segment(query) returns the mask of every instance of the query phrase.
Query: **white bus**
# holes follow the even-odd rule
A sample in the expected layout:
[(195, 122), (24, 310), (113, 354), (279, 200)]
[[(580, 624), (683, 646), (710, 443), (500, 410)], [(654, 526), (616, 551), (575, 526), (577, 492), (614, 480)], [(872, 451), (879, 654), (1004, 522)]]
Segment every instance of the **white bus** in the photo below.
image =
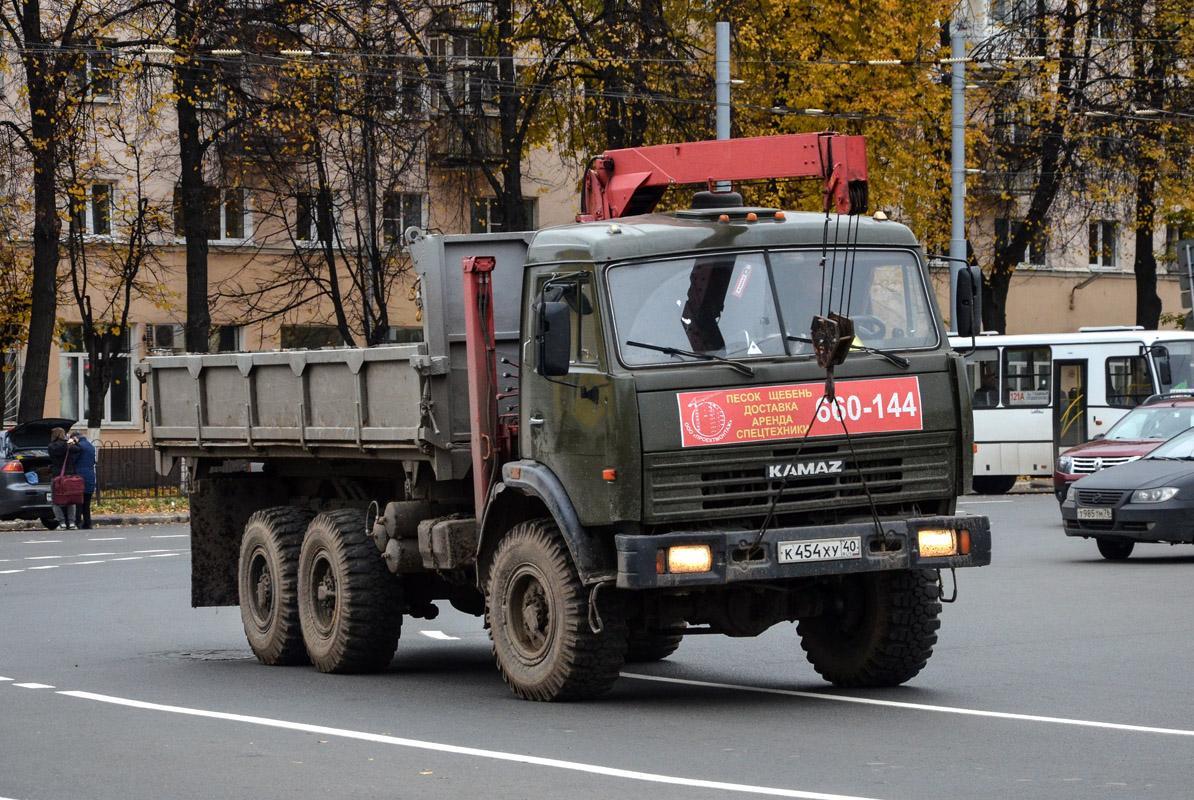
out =
[(1194, 332), (1145, 330), (1138, 328), (1113, 328), (1081, 328), (1078, 333), (1022, 335), (982, 335), (972, 338), (950, 337), (952, 347), (965, 356), (972, 393), (975, 440), (973, 489), (980, 493), (1004, 493), (1012, 488), (1018, 476), (1052, 476), (1058, 452), (1096, 437), (1152, 394), (1194, 388)]

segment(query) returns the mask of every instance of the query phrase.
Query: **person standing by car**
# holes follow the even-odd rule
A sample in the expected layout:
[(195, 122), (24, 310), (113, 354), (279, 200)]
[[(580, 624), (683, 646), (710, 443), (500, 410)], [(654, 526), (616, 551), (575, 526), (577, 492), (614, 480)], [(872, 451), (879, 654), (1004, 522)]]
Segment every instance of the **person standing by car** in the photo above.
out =
[[(56, 476), (64, 474), (72, 475), (76, 474), (75, 463), (75, 456), (81, 452), (81, 448), (77, 442), (68, 438), (63, 428), (56, 427), (51, 430), (51, 438), (48, 448), (48, 453), (51, 464), (52, 475)], [(75, 520), (75, 504), (59, 505), (56, 497), (53, 506), (54, 515), (60, 527), (65, 527), (70, 530), (78, 529)]]
[(97, 483), (96, 476), (96, 450), (83, 433), (73, 432), (68, 440), (78, 445), (80, 451), (75, 458), (75, 471), (84, 481), (83, 503), (78, 507), (79, 528), (85, 530), (91, 529), (91, 502), (96, 490)]

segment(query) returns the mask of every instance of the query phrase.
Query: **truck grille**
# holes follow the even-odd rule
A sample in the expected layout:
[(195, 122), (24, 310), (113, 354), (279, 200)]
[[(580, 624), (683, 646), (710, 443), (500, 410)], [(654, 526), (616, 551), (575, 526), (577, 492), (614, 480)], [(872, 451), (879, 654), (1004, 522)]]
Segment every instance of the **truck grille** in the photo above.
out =
[[(778, 514), (826, 510), (840, 512), (868, 508), (868, 503), (849, 444), (845, 442), (807, 442), (801, 451), (798, 442), (730, 450), (716, 449), (649, 454), (645, 458), (645, 521), (650, 523), (765, 515), (784, 479), (788, 482), (774, 511)], [(951, 491), (954, 444), (952, 433), (897, 437), (854, 437), (854, 450), (867, 486), (876, 503), (941, 499)], [(785, 478), (768, 477), (768, 468), (778, 465)], [(828, 471), (840, 460), (840, 472)], [(819, 463), (827, 466), (821, 472), (813, 471)]]
[(1101, 469), (1137, 460), (1140, 456), (1118, 457), (1080, 457), (1074, 456), (1072, 464), (1072, 474), (1088, 474), (1093, 473)]

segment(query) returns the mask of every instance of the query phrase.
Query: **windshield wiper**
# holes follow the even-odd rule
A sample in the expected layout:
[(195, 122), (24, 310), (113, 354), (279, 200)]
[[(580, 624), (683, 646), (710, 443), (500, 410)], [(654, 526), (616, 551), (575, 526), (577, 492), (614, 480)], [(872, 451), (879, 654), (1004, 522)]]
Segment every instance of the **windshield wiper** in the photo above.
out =
[(657, 351), (669, 355), (676, 355), (687, 356), (704, 360), (713, 361), (726, 364), (736, 371), (751, 378), (756, 374), (753, 368), (740, 362), (714, 354), (691, 351), (676, 348), (633, 341), (627, 341), (625, 345)]
[[(895, 366), (902, 369), (906, 369), (910, 366), (910, 362), (906, 359), (893, 353), (858, 344), (851, 344), (849, 350), (857, 350), (882, 357)], [(787, 334), (786, 339), (790, 341), (813, 344), (812, 339)]]

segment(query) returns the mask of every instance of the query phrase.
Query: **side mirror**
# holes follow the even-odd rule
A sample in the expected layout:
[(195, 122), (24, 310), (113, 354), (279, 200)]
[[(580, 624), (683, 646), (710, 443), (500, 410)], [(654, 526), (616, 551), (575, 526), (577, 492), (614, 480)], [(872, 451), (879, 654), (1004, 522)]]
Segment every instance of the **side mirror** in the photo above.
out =
[(571, 340), (570, 309), (567, 302), (559, 301), (545, 301), (537, 304), (535, 308), (534, 333), (536, 358), (536, 372), (542, 376), (551, 377), (567, 375), (569, 371), (569, 355)]
[(976, 269), (969, 267), (964, 267), (957, 272), (957, 281), (955, 293), (956, 301), (956, 307), (954, 311), (954, 327), (959, 336), (973, 337), (980, 332), (981, 322), (979, 307), (980, 285)]

